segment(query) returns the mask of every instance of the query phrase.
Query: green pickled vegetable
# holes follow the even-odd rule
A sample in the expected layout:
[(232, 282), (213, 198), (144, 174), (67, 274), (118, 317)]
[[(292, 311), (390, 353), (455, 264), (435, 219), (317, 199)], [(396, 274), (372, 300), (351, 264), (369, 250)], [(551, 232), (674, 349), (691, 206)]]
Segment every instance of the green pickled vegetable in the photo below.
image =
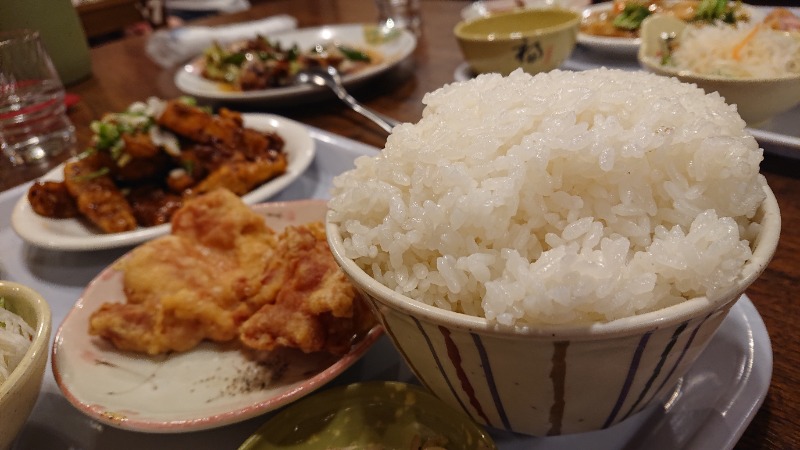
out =
[(367, 62), (372, 61), (370, 57), (367, 53), (342, 45), (338, 45), (337, 47), (342, 53), (348, 59), (352, 61), (363, 61)]
[(620, 14), (614, 18), (613, 25), (618, 28), (632, 31), (639, 29), (643, 20), (651, 14), (650, 10), (646, 6), (634, 3), (628, 3)]

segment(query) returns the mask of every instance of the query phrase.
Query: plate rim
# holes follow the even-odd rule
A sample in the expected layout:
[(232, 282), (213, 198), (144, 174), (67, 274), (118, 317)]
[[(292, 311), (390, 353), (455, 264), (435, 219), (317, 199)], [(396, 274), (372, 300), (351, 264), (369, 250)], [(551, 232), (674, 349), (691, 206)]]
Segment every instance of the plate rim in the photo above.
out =
[[(67, 328), (73, 321), (91, 313), (86, 302), (87, 295), (113, 273), (117, 264), (130, 255), (131, 249), (108, 265), (90, 281), (57, 328), (50, 353), (50, 366), (57, 386), (68, 402), (84, 414), (101, 423), (123, 430), (164, 434), (180, 433), (213, 429), (247, 420), (288, 405), (316, 391), (334, 379), (361, 359), (383, 334), (383, 328), (377, 323), (356, 343), (352, 346), (349, 352), (337, 359), (330, 365), (310, 378), (298, 381), (299, 385), (277, 395), (263, 397), (259, 401), (218, 413), (194, 419), (178, 418), (171, 420), (149, 420), (143, 417), (129, 417), (121, 418), (105, 409), (101, 404), (86, 400), (72, 390), (60, 366), (69, 358), (70, 352), (63, 349), (69, 344), (63, 339)], [(262, 203), (250, 206), (254, 210), (266, 218), (269, 214), (281, 211), (289, 211), (304, 207), (321, 208), (323, 212), (328, 200), (316, 199), (297, 200)], [(227, 352), (241, 352), (238, 348), (223, 350)], [(74, 357), (81, 357), (76, 353)]]
[[(169, 223), (150, 227), (138, 228), (129, 232), (83, 236), (60, 236), (56, 233), (40, 234), (47, 224), (54, 224), (63, 220), (79, 220), (77, 219), (55, 219), (38, 216), (32, 210), (27, 198), (28, 186), (13, 208), (11, 216), (11, 225), (16, 234), (26, 242), (39, 247), (52, 250), (78, 251), (101, 250), (135, 245), (150, 239), (169, 233), (170, 227)], [(286, 154), (290, 159), (285, 173), (270, 180), (241, 197), (244, 202), (251, 205), (265, 200), (275, 195), (288, 186), (310, 166), (316, 154), (316, 143), (305, 124), (287, 118), (269, 113), (241, 113), (246, 126), (255, 122), (261, 124), (253, 128), (276, 130), (281, 128), (290, 129), (292, 134), (297, 136), (291, 153)], [(63, 162), (36, 180), (63, 180)], [(41, 223), (37, 228), (30, 227), (30, 219)], [(287, 142), (286, 135), (280, 135)]]
[[(217, 84), (193, 73), (193, 68), (202, 55), (196, 55), (188, 62), (178, 68), (173, 78), (174, 83), (179, 90), (185, 94), (207, 101), (222, 101), (230, 103), (237, 103), (278, 101), (318, 93), (325, 93), (324, 89), (305, 85), (291, 86), (241, 92), (234, 91), (195, 89), (190, 83), (197, 82), (210, 85)], [(398, 54), (389, 61), (385, 61), (352, 74), (342, 76), (342, 81), (346, 86), (375, 77), (396, 66), (414, 52), (418, 44), (417, 39), (410, 31), (401, 29), (397, 38), (400, 45)], [(326, 30), (332, 30), (342, 32), (353, 32), (357, 29), (363, 30), (374, 25), (366, 23), (346, 23), (306, 27), (268, 34), (271, 39), (290, 38), (294, 35), (319, 32)]]

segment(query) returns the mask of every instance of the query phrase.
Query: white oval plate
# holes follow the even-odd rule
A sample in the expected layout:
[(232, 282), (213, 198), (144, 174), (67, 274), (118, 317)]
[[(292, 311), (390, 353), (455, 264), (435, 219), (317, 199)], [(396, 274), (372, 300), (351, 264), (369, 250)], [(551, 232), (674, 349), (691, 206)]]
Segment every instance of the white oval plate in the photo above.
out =
[[(256, 364), (237, 348), (206, 342), (191, 351), (153, 357), (141, 354), (120, 351), (102, 339), (88, 334), (90, 316), (103, 302), (124, 301), (121, 273), (114, 262), (92, 281), (61, 324), (55, 337), (52, 353), (52, 369), (56, 382), (67, 399), (79, 410), (98, 421), (122, 429), (159, 433), (175, 433), (214, 428), (251, 418), (285, 405), (314, 391), (340, 374), (358, 360), (382, 334), (382, 328), (376, 326), (345, 355), (340, 357), (323, 354), (306, 354), (299, 351), (280, 352), (280, 357), (270, 364)], [(278, 231), (289, 225), (325, 219), (326, 202), (321, 200), (301, 200), (289, 202), (266, 203), (253, 206), (254, 210), (265, 217), (269, 226)], [(277, 379), (270, 379), (274, 366), (279, 366)]]
[[(27, 199), (27, 195), (23, 195), (12, 212), (11, 223), (14, 230), (23, 240), (40, 247), (59, 250), (94, 250), (121, 247), (137, 244), (169, 232), (170, 225), (166, 224), (150, 227), (141, 227), (128, 232), (105, 234), (99, 232), (85, 221), (77, 219), (54, 219), (40, 216), (34, 212)], [(306, 126), (289, 119), (273, 115), (249, 113), (243, 115), (245, 126), (260, 130), (277, 132), (285, 141), (284, 149), (288, 158), (288, 165), (285, 173), (265, 183), (242, 197), (243, 201), (248, 204), (254, 204), (267, 199), (282, 190), (303, 173), (314, 159), (315, 145)], [(63, 181), (63, 165), (60, 165), (43, 176), (39, 180), (56, 181)]]
[[(383, 56), (383, 62), (365, 68), (355, 73), (342, 75), (343, 84), (348, 85), (371, 78), (393, 67), (413, 52), (416, 47), (417, 41), (413, 34), (401, 29), (398, 35), (379, 45), (368, 43), (365, 37), (365, 29), (369, 25), (351, 24), (349, 25), (336, 25), (302, 29), (270, 34), (269, 38), (286, 46), (296, 44), (303, 48), (309, 48), (318, 43), (335, 41), (376, 52)], [(290, 99), (323, 93), (324, 89), (306, 85), (290, 86), (248, 91), (232, 91), (221, 83), (205, 79), (200, 72), (202, 55), (190, 63), (183, 66), (175, 75), (174, 82), (181, 91), (196, 98), (211, 101), (223, 101), (227, 103), (262, 103)]]
[(461, 16), (463, 20), (472, 20), (479, 17), (484, 17), (492, 14), (509, 11), (522, 7), (527, 9), (544, 8), (564, 8), (578, 11), (583, 9), (591, 3), (590, 0), (479, 0), (472, 3), (461, 10)]

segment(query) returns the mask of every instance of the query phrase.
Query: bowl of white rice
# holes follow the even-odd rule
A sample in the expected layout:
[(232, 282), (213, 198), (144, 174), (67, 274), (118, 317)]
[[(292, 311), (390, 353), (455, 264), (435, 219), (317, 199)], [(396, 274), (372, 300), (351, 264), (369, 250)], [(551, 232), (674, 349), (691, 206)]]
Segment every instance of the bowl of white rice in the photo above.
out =
[(676, 77), (682, 81), (695, 84), (708, 92), (718, 92), (730, 104), (737, 105), (739, 114), (751, 126), (757, 125), (796, 106), (800, 101), (800, 34), (771, 29), (763, 23), (711, 24), (689, 24), (673, 17), (657, 15), (646, 18), (641, 27), (642, 41), (638, 55), (640, 65), (649, 71), (662, 75)]
[(48, 352), (51, 327), (51, 313), (47, 302), (36, 292), (30, 288), (14, 282), (0, 280), (0, 418), (0, 449), (5, 449), (9, 447), (23, 426), (37, 401), (48, 358)]
[(669, 396), (682, 376), (705, 347), (730, 308), (767, 265), (777, 247), (781, 218), (775, 198), (759, 170), (763, 154), (734, 107), (690, 84), (644, 72), (598, 69), (580, 72), (554, 71), (533, 76), (517, 70), (507, 77), (491, 73), (443, 87), (425, 96), (422, 120), (395, 128), (379, 156), (357, 158), (355, 168), (335, 178), (327, 218), (328, 241), (336, 261), (374, 308), (389, 336), (420, 381), (432, 392), (486, 426), (539, 436), (575, 433), (606, 428)]

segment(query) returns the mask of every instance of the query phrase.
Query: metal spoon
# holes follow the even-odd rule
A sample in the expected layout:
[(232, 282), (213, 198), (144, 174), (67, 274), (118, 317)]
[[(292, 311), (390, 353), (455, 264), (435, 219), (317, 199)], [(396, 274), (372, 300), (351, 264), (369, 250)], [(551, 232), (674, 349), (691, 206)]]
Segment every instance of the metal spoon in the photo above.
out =
[(323, 68), (306, 69), (299, 72), (295, 75), (295, 83), (309, 84), (319, 86), (326, 86), (332, 90), (339, 98), (350, 106), (355, 111), (374, 122), (388, 133), (391, 133), (392, 129), (401, 122), (380, 115), (362, 105), (348, 93), (342, 83), (341, 78), (335, 67)]

